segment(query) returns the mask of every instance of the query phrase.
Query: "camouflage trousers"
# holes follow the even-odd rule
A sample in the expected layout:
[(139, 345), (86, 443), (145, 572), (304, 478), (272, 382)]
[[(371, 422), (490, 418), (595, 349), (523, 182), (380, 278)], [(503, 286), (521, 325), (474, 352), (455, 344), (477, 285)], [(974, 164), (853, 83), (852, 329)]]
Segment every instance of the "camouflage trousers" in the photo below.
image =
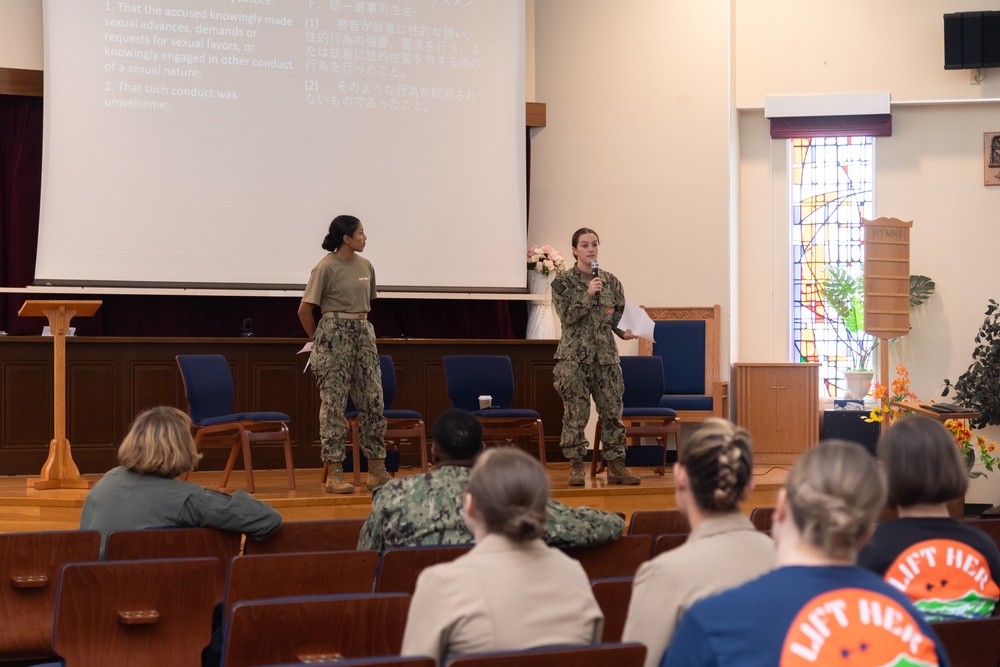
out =
[(321, 401), (319, 417), (320, 423), (321, 457), (325, 462), (338, 463), (345, 458), (345, 439), (348, 428), (345, 412), (349, 393), (358, 411), (358, 425), (361, 450), (368, 459), (385, 459), (384, 436), (387, 422), (383, 415), (384, 404), (380, 366), (373, 328), (368, 320), (341, 320), (322, 317), (317, 327), (310, 359), (310, 366), (316, 379)]
[(583, 458), (589, 446), (584, 432), (590, 416), (590, 399), (593, 398), (602, 427), (602, 454), (607, 461), (624, 457), (626, 440), (622, 419), (624, 385), (619, 364), (586, 364), (568, 360), (557, 360), (553, 373), (555, 388), (562, 399), (564, 407), (560, 445), (564, 456), (568, 459)]

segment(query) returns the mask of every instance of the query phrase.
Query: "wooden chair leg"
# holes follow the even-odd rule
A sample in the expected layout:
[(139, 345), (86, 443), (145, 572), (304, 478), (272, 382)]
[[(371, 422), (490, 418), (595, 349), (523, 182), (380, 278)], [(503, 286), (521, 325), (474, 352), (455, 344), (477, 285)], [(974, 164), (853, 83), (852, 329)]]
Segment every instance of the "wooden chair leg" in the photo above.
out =
[(241, 449), (241, 439), (239, 433), (232, 447), (223, 472), (221, 483), (221, 488), (225, 489), (228, 483), (229, 478)]
[(428, 472), (428, 455), (424, 421), (423, 423), (422, 419), (419, 423), (420, 434), (419, 432), (419, 441), (421, 461), (421, 469), (424, 473)]
[(352, 437), (352, 451), (353, 473), (353, 482), (354, 486), (360, 486), (360, 466), (360, 438), (358, 424), (357, 420), (353, 419), (349, 421)]
[(250, 446), (249, 436), (245, 429), (241, 429), (241, 436), (243, 455), (244, 466), (245, 468), (247, 493), (255, 493), (255, 484), (253, 476), (253, 470)]
[(598, 421), (595, 431), (592, 454), (591, 476), (593, 477), (603, 470), (603, 467), (600, 462), (601, 460), (601, 447), (600, 447), (602, 432), (601, 423)]
[(679, 417), (675, 418), (674, 422), (676, 429), (674, 434), (675, 442), (675, 447), (677, 455), (678, 462), (680, 459), (682, 447), (682, 424)]
[(289, 486), (289, 490), (294, 490), (296, 487), (295, 478), (294, 463), (291, 450), (290, 437), (287, 425), (282, 424), (283, 440), (283, 445)]
[(540, 419), (536, 421), (539, 453), (539, 459), (543, 467), (546, 463), (545, 450), (544, 434), (542, 421)]

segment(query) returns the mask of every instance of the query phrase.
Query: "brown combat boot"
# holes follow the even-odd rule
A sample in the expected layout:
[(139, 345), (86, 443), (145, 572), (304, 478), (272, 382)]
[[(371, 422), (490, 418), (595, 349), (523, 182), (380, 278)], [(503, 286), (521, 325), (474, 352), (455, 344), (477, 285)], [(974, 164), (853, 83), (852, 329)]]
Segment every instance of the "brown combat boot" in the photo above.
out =
[(607, 483), (610, 485), (638, 485), (642, 482), (639, 477), (630, 473), (625, 466), (624, 458), (619, 458), (608, 461), (608, 470)]
[(368, 464), (368, 479), (366, 485), (369, 491), (373, 491), (389, 482), (394, 478), (387, 472), (385, 465), (385, 458), (382, 459), (369, 459)]
[(582, 459), (576, 459), (571, 459), (571, 462), (568, 485), (571, 486), (585, 486), (585, 467)]
[(335, 494), (352, 494), (354, 491), (354, 486), (345, 479), (343, 470), (342, 463), (339, 462), (335, 463), (327, 463), (328, 474), (325, 486), (325, 492)]

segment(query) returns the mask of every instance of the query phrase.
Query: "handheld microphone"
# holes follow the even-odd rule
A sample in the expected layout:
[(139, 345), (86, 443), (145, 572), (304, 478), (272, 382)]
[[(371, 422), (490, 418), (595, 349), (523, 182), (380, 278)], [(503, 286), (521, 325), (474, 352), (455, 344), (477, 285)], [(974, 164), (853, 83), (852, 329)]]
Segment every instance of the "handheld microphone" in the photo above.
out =
[[(597, 258), (594, 258), (591, 263), (592, 269), (592, 274), (594, 278), (599, 278), (599, 262)], [(599, 297), (600, 293), (600, 289), (595, 295), (595, 299), (594, 304), (595, 308), (600, 308), (600, 301)]]

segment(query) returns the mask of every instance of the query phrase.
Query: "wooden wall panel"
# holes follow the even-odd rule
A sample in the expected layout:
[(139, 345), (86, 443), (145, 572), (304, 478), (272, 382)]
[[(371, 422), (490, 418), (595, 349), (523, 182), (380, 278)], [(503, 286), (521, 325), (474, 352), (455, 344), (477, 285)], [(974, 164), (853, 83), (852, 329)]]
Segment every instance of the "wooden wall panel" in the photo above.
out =
[(119, 428), (127, 430), (134, 416), (150, 407), (158, 405), (173, 405), (183, 410), (187, 409), (183, 386), (179, 373), (173, 360), (142, 361), (134, 360), (127, 365), (127, 380), (125, 384), (129, 393), (125, 401), (127, 412), (123, 417), (124, 424), (120, 423)]
[(53, 412), (53, 370), (51, 361), (35, 360), (31, 361), (3, 362), (2, 367), (2, 386), (0, 390), (3, 440), (0, 451), (25, 447), (46, 448), (53, 436), (54, 421)]
[[(318, 393), (313, 376), (304, 370), (306, 355), (297, 355), (302, 340), (249, 338), (215, 339), (82, 338), (67, 340), (67, 364), (70, 371), (69, 422), (67, 435), (73, 447), (74, 458), (82, 473), (102, 473), (117, 464), (116, 449), (135, 415), (151, 405), (172, 405), (186, 411), (183, 385), (173, 357), (178, 354), (219, 353), (225, 355), (233, 372), (237, 410), (279, 410), (291, 415), (290, 429), (297, 468), (319, 467)], [(550, 383), (555, 341), (430, 340), (378, 340), (380, 353), (392, 355), (397, 373), (397, 394), (393, 407), (417, 410), (423, 415), (429, 431), (438, 415), (449, 407), (442, 357), (446, 354), (509, 354), (515, 369), (515, 405), (537, 409), (543, 416), (548, 447), (557, 461), (562, 405)], [(0, 469), (0, 474), (36, 474), (44, 463), (52, 433), (52, 339), (12, 336), (0, 339)], [(264, 448), (253, 458), (257, 467), (283, 468), (281, 448)], [(222, 469), (225, 452), (209, 451), (199, 467), (204, 470)], [(402, 452), (404, 465), (417, 465), (420, 457), (414, 445), (406, 445)]]
[(117, 415), (119, 408), (117, 397), (116, 364), (112, 361), (100, 362), (78, 362), (67, 364), (67, 432), (74, 435), (70, 441), (75, 453), (84, 448), (102, 448), (114, 450), (117, 446)]

